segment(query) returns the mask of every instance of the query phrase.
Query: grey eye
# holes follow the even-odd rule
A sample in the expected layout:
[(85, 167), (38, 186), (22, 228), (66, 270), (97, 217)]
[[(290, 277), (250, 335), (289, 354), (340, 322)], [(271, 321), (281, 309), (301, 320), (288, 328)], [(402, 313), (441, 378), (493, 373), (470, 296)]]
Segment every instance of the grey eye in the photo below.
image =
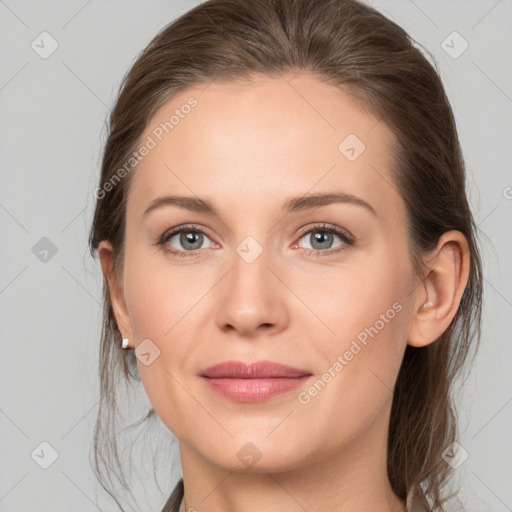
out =
[(307, 249), (321, 250), (330, 249), (343, 244), (341, 243), (337, 246), (333, 246), (335, 236), (341, 240), (340, 236), (333, 232), (327, 229), (317, 229), (310, 230), (310, 231), (303, 235), (300, 240), (306, 240), (310, 245)]

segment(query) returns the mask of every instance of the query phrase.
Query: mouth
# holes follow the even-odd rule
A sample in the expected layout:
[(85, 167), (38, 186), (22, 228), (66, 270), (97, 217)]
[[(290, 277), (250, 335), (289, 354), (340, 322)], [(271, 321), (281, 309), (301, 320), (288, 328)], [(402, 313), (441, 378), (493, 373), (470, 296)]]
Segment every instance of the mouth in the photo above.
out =
[(208, 387), (211, 390), (226, 398), (242, 402), (258, 402), (267, 400), (274, 396), (288, 392), (304, 384), (313, 375), (309, 371), (269, 361), (261, 361), (253, 363), (246, 363), (238, 361), (226, 361), (203, 370), (199, 375)]

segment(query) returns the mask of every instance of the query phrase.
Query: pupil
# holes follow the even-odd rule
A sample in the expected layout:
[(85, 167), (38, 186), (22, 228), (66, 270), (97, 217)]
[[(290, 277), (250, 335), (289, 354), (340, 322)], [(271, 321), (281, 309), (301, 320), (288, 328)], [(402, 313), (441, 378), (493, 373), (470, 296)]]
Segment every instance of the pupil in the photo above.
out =
[(321, 243), (319, 244), (324, 243), (327, 241), (329, 241), (329, 237), (333, 234), (325, 232), (315, 232), (314, 235), (315, 241)]
[(200, 242), (202, 241), (201, 236), (202, 238), (202, 233), (192, 232), (185, 232), (187, 233), (182, 233), (181, 238), (181, 242), (183, 246), (183, 247), (188, 248), (193, 250), (201, 247), (201, 243), (199, 243), (198, 247), (188, 247), (187, 243), (188, 244), (192, 244), (192, 245), (199, 240)]

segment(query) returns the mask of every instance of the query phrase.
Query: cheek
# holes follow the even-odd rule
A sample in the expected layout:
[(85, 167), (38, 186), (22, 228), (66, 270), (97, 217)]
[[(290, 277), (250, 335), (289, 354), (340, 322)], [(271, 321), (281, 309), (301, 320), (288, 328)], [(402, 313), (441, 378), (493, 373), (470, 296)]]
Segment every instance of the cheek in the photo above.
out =
[(189, 312), (204, 293), (204, 288), (196, 274), (192, 275), (182, 267), (176, 266), (173, 271), (171, 264), (162, 256), (153, 252), (146, 254), (141, 249), (132, 251), (131, 257), (127, 259), (125, 263), (128, 272), (125, 287), (126, 302), (136, 342), (146, 338), (152, 339), (158, 345), (170, 342), (177, 331), (183, 328), (186, 323), (181, 321), (186, 317), (188, 319)]
[[(379, 418), (385, 422), (386, 418), (381, 414), (385, 407), (390, 406), (394, 387), (406, 345), (405, 335), (407, 322), (407, 295), (403, 270), (390, 265), (387, 269), (388, 273), (376, 272), (359, 279), (344, 280), (345, 287), (335, 293), (335, 286), (331, 290), (331, 302), (337, 303), (323, 310), (323, 320), (337, 335), (328, 334), (319, 339), (315, 349), (323, 361), (318, 377), (299, 399), (304, 406), (304, 412), (317, 419), (318, 424), (322, 424), (325, 436), (332, 437), (330, 448), (334, 448), (341, 439), (348, 443), (356, 438)], [(403, 280), (398, 279), (400, 273)]]
[(401, 363), (406, 344), (406, 331), (408, 323), (408, 303), (411, 299), (410, 291), (411, 275), (406, 267), (390, 259), (373, 266), (362, 266), (360, 270), (352, 269), (326, 281), (326, 286), (312, 296), (322, 323), (330, 329), (316, 348), (322, 352), (327, 369), (338, 360), (339, 375), (345, 375), (338, 382), (340, 386), (343, 379), (351, 380), (351, 388), (360, 390), (364, 394), (370, 395), (374, 386), (392, 389)]
[(293, 283), (294, 290), (311, 308), (318, 320), (315, 324), (326, 331), (334, 339), (349, 340), (377, 323), (377, 330), (389, 332), (389, 324), (395, 324), (400, 315), (397, 310), (402, 308), (398, 305), (393, 306), (397, 301), (400, 305), (407, 296), (410, 276), (405, 268), (398, 265), (390, 259), (370, 262), (360, 262), (356, 265), (338, 269), (333, 269), (323, 274), (321, 279), (300, 279)]
[(125, 260), (126, 275), (125, 288), (125, 296), (135, 343), (137, 345), (149, 339), (150, 364), (146, 365), (138, 358), (137, 363), (143, 386), (152, 405), (164, 424), (185, 437), (185, 433), (181, 432), (183, 420), (177, 421), (175, 411), (188, 411), (193, 409), (193, 401), (180, 385), (184, 378), (183, 362), (187, 361), (194, 349), (193, 340), (198, 338), (193, 334), (197, 327), (196, 316), (201, 310), (197, 302), (205, 293), (204, 285), (195, 273), (185, 272), (182, 266), (171, 272), (169, 264), (162, 257), (154, 255), (150, 256), (135, 248)]

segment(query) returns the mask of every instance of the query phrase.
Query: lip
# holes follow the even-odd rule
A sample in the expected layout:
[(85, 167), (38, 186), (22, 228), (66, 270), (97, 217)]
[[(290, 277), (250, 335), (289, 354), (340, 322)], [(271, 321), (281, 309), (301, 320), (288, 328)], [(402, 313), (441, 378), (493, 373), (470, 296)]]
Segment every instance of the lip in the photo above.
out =
[(207, 368), (199, 374), (202, 379), (210, 389), (227, 398), (243, 402), (257, 402), (266, 400), (272, 397), (292, 390), (301, 385), (313, 375), (308, 371), (269, 361), (260, 361), (253, 363), (247, 363), (239, 361), (227, 361)]

